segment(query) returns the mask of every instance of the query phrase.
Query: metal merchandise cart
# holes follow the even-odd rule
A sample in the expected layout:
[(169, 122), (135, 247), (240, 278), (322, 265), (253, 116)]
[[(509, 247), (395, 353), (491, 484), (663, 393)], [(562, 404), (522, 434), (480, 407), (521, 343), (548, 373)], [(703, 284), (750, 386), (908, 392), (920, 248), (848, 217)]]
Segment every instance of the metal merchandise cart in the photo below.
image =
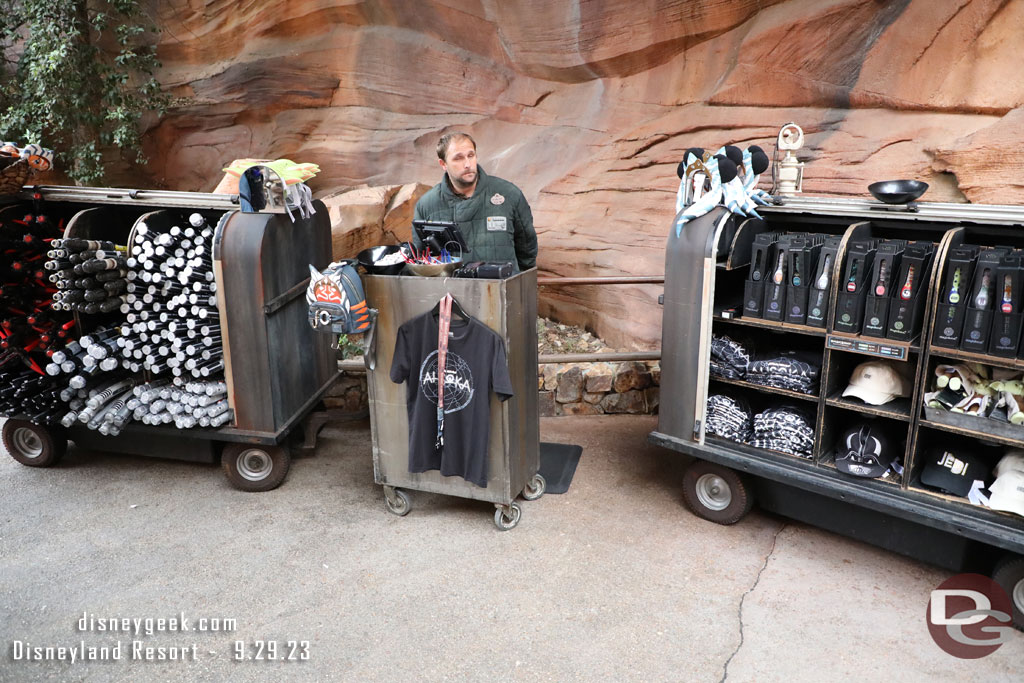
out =
[[(545, 483), (539, 473), (539, 421), (537, 400), (536, 269), (531, 269), (504, 280), (372, 275), (363, 277), (368, 305), (379, 310), (374, 350), (368, 350), (368, 380), (375, 483), (383, 485), (387, 509), (401, 517), (409, 512), (412, 504), (403, 489), (443, 494), (495, 503), (495, 525), (503, 531), (515, 527), (521, 518), (521, 507), (514, 499), (521, 493), (526, 500), (535, 500), (543, 494)], [(410, 473), (408, 465), (408, 425), (405, 384), (395, 384), (389, 378), (398, 327), (407, 321), (432, 309), (446, 293), (452, 294), (466, 312), (498, 333), (504, 339), (514, 396), (503, 403), (491, 396), (488, 480), (484, 489), (457, 477), (444, 477), (437, 471)]]
[[(143, 222), (158, 232), (184, 221), (191, 212), (200, 212), (215, 229), (213, 254), (229, 406), (234, 410), (234, 421), (223, 427), (185, 429), (129, 423), (118, 436), (105, 436), (77, 424), (69, 429), (42, 427), (16, 417), (5, 424), (5, 433), (19, 431), (19, 438), (4, 439), (9, 443), (47, 445), (62, 454), (69, 439), (84, 448), (213, 463), (220, 460), (231, 484), (248, 492), (273, 489), (283, 481), (291, 462), (290, 439), (339, 375), (329, 336), (314, 332), (308, 323), (304, 294), (309, 281), (309, 263), (321, 269), (331, 261), (330, 225), (326, 207), (317, 200), (312, 218), (292, 221), (283, 213), (241, 213), (237, 195), (90, 188), (44, 187), (33, 190), (47, 213), (68, 217), (65, 236), (107, 240), (129, 245), (138, 225)], [(96, 323), (117, 324), (124, 320), (121, 313), (92, 316), (75, 313), (86, 330)], [(33, 199), (23, 196), (7, 210), (24, 211)], [(315, 434), (306, 434), (304, 448), (311, 448)]]
[[(657, 429), (648, 436), (650, 442), (695, 458), (684, 474), (684, 498), (694, 514), (719, 523), (736, 523), (756, 499), (760, 507), (950, 569), (988, 572), (1013, 596), (1015, 624), (1024, 627), (1024, 518), (978, 506), (926, 488), (920, 481), (925, 448), (957, 441), (966, 449), (1024, 448), (1024, 431), (1011, 425), (989, 427), (985, 418), (968, 417), (942, 422), (923, 408), (923, 398), (938, 363), (975, 362), (1024, 371), (1024, 360), (971, 353), (935, 345), (932, 336), (942, 279), (950, 248), (962, 243), (1023, 248), (1024, 207), (927, 203), (893, 207), (868, 200), (797, 198), (763, 208), (764, 221), (738, 219), (722, 207), (686, 224), (678, 237), (672, 225), (667, 243), (663, 322), (662, 401)], [(930, 242), (935, 246), (920, 335), (906, 341), (839, 333), (831, 319), (821, 328), (745, 316), (743, 283), (751, 269), (751, 244), (758, 233), (769, 232), (820, 232), (842, 237), (829, 281), (832, 312), (840, 295), (843, 255), (852, 239), (892, 238)], [(709, 392), (721, 393), (724, 388), (763, 403), (793, 399), (816, 416), (813, 457), (802, 458), (706, 434), (706, 405)], [(708, 374), (712, 331), (746, 335), (760, 345), (818, 350), (823, 360), (819, 395), (805, 396)], [(902, 436), (904, 473), (900, 482), (853, 477), (836, 470), (832, 449), (845, 423), (864, 417), (884, 421)], [(897, 359), (914, 372), (914, 394), (897, 407), (873, 406), (844, 399), (841, 395), (854, 365), (874, 357)]]

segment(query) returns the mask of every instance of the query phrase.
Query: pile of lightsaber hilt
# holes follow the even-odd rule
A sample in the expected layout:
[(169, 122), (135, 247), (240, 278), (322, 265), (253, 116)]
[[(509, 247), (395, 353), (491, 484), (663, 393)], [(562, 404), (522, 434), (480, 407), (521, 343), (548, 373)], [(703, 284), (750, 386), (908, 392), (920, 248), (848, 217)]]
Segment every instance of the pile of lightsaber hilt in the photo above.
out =
[(54, 422), (65, 409), (59, 398), (61, 383), (44, 373), (42, 367), (53, 350), (62, 346), (74, 332), (75, 322), (71, 315), (52, 308), (52, 294), (56, 291), (44, 266), (50, 242), (61, 233), (63, 221), (55, 222), (38, 210), (14, 219), (8, 211), (0, 221), (0, 340), (0, 417), (24, 417), (41, 424)]
[(190, 379), (203, 380), (218, 378), (224, 369), (216, 285), (213, 270), (212, 245), (213, 230), (199, 213), (189, 216), (189, 227), (172, 226), (168, 232), (156, 232), (143, 223), (137, 226), (131, 256), (128, 260), (129, 280), (127, 300), (121, 310), (126, 316), (122, 332), (122, 364), (134, 371), (144, 366), (154, 374), (172, 373), (175, 385), (180, 386)]
[(51, 272), (49, 279), (58, 290), (53, 295), (53, 309), (58, 310), (72, 310), (87, 314), (106, 313), (117, 310), (125, 303), (128, 283), (125, 252), (126, 247), (107, 241), (90, 240), (77, 238), (52, 239), (45, 268)]

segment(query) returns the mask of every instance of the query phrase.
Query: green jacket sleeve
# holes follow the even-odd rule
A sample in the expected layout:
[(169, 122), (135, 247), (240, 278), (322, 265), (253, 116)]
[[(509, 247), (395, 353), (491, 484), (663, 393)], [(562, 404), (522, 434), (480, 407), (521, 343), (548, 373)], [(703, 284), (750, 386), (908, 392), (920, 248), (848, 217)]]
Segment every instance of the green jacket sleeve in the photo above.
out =
[(521, 194), (514, 210), (514, 245), (518, 263), (520, 270), (526, 270), (535, 266), (538, 249), (537, 237), (534, 229), (532, 212), (526, 199)]

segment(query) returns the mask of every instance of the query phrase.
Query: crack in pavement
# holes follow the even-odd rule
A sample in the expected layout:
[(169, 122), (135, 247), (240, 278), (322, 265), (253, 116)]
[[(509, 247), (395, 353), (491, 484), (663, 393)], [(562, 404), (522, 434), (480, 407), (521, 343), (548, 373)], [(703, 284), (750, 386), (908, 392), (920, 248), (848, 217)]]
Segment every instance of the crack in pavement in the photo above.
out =
[(764, 561), (752, 585), (741, 597), (738, 612), (740, 636), (740, 642), (724, 664), (723, 675), (718, 683), (724, 683), (728, 676), (728, 668), (731, 662), (742, 647), (744, 643), (743, 608), (746, 597), (755, 590), (758, 585), (762, 575), (766, 568), (776, 549), (778, 539), (780, 534), (789, 524), (784, 522), (775, 533), (770, 550), (765, 557)]

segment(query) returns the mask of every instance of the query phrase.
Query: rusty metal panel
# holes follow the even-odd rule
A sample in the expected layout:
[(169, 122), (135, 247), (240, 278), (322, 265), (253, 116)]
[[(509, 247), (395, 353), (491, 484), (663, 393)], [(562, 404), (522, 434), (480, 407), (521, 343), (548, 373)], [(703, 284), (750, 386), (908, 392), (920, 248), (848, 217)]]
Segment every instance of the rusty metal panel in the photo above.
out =
[[(532, 269), (505, 280), (412, 277), (408, 276), (363, 276), (368, 304), (379, 311), (375, 370), (368, 373), (375, 482), (400, 488), (438, 493), (508, 505), (520, 493), (539, 467), (539, 426), (537, 411), (536, 271)], [(468, 313), (503, 337), (506, 345), (514, 397), (503, 403), (490, 395), (491, 404), (488, 485), (483, 489), (458, 477), (442, 477), (438, 471), (415, 473), (408, 472), (408, 423), (404, 384), (394, 384), (389, 378), (398, 328), (405, 322), (432, 309), (445, 293), (451, 293)]]
[(214, 255), (218, 277), (222, 327), (226, 332), (226, 374), (229, 378), (235, 411), (235, 427), (241, 430), (275, 433), (294, 418), (337, 372), (330, 336), (315, 332), (308, 324), (304, 288), (297, 286), (309, 278), (308, 263), (321, 270), (330, 262), (330, 226), (326, 206), (315, 201), (316, 213), (310, 219), (293, 222), (285, 215), (233, 213), (220, 225)]

